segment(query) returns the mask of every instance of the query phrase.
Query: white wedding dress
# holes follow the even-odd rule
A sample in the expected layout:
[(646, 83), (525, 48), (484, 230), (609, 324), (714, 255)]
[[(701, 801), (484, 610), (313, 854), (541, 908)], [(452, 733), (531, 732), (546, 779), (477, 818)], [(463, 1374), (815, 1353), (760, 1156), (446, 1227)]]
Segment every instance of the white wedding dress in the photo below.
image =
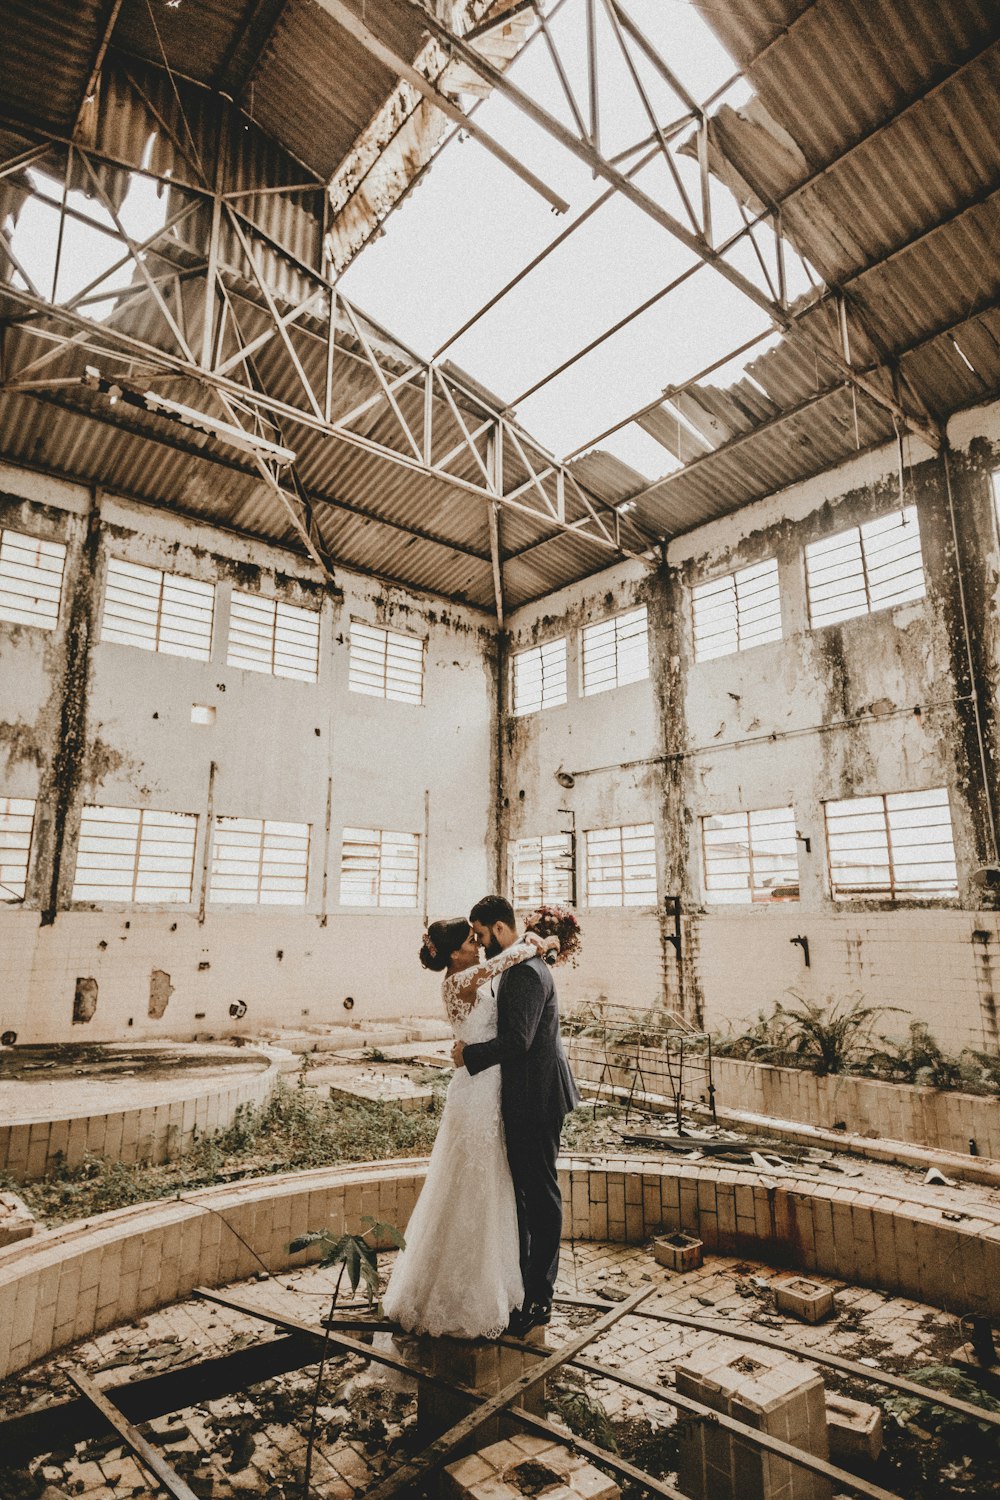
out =
[[(523, 1297), (515, 1200), (505, 1148), (500, 1102), (500, 1068), (493, 1066), (472, 1077), (464, 1067), (454, 1073), (423, 1186), (405, 1232), (406, 1246), (395, 1262), (382, 1303), (386, 1317), (408, 1331), (468, 1339), (500, 1337)], [(460, 999), (457, 983), (464, 975), (448, 976), (443, 985), (444, 1001), (457, 1038), (467, 1043), (482, 1042), (497, 1035), (496, 976), (511, 964), (536, 953), (528, 944), (518, 944), (480, 968), (488, 974), (477, 990), (471, 1007)]]

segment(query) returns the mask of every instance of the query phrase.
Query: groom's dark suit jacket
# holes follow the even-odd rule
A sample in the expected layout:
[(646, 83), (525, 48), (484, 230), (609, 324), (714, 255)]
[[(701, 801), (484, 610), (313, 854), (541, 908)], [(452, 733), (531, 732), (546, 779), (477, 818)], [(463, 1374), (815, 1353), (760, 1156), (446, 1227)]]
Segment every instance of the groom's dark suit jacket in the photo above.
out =
[(489, 1041), (465, 1045), (463, 1062), (471, 1075), (498, 1064), (501, 1069), (501, 1105), (508, 1141), (514, 1135), (535, 1135), (542, 1127), (560, 1129), (563, 1117), (581, 1101), (562, 1046), (555, 986), (550, 967), (542, 959), (532, 959), (512, 966), (499, 977), (497, 992), (497, 1036)]

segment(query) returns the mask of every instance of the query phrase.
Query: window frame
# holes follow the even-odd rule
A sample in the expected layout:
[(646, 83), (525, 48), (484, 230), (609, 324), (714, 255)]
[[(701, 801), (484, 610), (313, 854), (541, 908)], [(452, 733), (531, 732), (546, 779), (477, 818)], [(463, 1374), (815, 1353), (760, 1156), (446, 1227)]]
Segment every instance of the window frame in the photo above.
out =
[[(63, 602), (66, 565), (68, 551), (66, 543), (58, 540), (40, 536), (11, 527), (0, 527), (0, 625), (25, 626), (29, 628), (50, 631), (58, 628)], [(55, 571), (41, 569), (38, 564), (27, 564), (16, 562), (4, 554), (9, 547), (17, 551), (20, 541), (33, 544), (39, 557), (43, 555), (40, 549), (45, 548), (60, 549), (61, 554), (54, 610), (50, 618), (32, 619), (30, 610), (13, 610), (5, 614), (1, 596), (8, 591), (4, 581), (4, 568), (25, 568), (30, 572)], [(52, 584), (45, 584), (41, 578), (35, 580), (36, 586), (52, 588)], [(14, 619), (14, 612), (27, 617), (22, 619)], [(8, 582), (16, 578), (17, 574), (8, 574)], [(39, 594), (24, 596), (38, 600)], [(19, 539), (9, 544), (7, 538)]]
[[(212, 823), (208, 865), (207, 903), (217, 906), (264, 909), (296, 907), (305, 909), (309, 900), (310, 869), (313, 847), (312, 824), (279, 819), (257, 818), (216, 814)], [(250, 825), (242, 829), (231, 828), (227, 831), (249, 834), (260, 830), (255, 856), (257, 865), (256, 889), (244, 888), (245, 894), (238, 894), (232, 889), (221, 890), (216, 886), (218, 838), (222, 825)], [(303, 882), (301, 896), (295, 895), (290, 899), (274, 899), (279, 893), (276, 888), (270, 891), (272, 899), (263, 899), (269, 893), (266, 885), (268, 857), (274, 858), (276, 846), (268, 847), (268, 833), (275, 833), (277, 837), (305, 839), (304, 858), (294, 866), (297, 879), (300, 873)], [(231, 862), (251, 863), (248, 844), (248, 857), (236, 862), (231, 855)], [(271, 870), (270, 879), (280, 878)], [(288, 869), (294, 868), (289, 860)]]
[[(579, 680), (581, 697), (592, 697), (648, 680), (650, 676), (649, 645), (649, 620), (647, 604), (643, 603), (619, 612), (603, 620), (590, 622), (582, 627), (580, 633)], [(609, 625), (613, 627), (614, 657), (614, 680), (587, 687), (588, 659), (588, 638), (592, 641), (598, 632), (607, 630)], [(642, 634), (645, 649), (644, 671), (640, 674), (621, 681), (622, 625), (638, 616), (642, 616), (644, 627)]]
[[(576, 879), (574, 838), (571, 832), (560, 831), (552, 834), (528, 835), (508, 840), (507, 859), (512, 903), (517, 910), (529, 910), (544, 904), (576, 906), (575, 895)], [(518, 884), (518, 862), (525, 845), (538, 845), (538, 895), (525, 896)], [(546, 875), (554, 872), (566, 879), (558, 881), (559, 889), (553, 890), (546, 886)], [(568, 864), (562, 867), (555, 864), (559, 859), (568, 859)]]
[[(515, 717), (525, 717), (557, 707), (565, 706), (568, 701), (568, 685), (569, 663), (568, 639), (565, 635), (512, 652), (510, 670), (510, 712)], [(540, 687), (538, 701), (519, 707), (518, 699), (519, 663), (536, 654), (538, 658)], [(546, 666), (546, 653), (561, 645), (561, 663), (547, 673)], [(555, 683), (554, 692), (558, 696), (561, 676), (561, 696), (548, 697), (546, 689), (548, 679), (553, 678)]]
[[(421, 834), (402, 830), (393, 830), (347, 825), (341, 831), (341, 850), (338, 892), (338, 905), (345, 909), (385, 912), (411, 913), (419, 910), (420, 886), (424, 863)], [(349, 843), (348, 834), (363, 835), (363, 839), (351, 839), (350, 844), (374, 843), (377, 839), (378, 861), (375, 873), (377, 882), (374, 902), (345, 899), (345, 858)], [(400, 848), (412, 846), (414, 852), (413, 901), (382, 901), (382, 852), (387, 839), (406, 840), (406, 845), (400, 844)]]
[[(252, 672), (259, 676), (268, 676), (312, 685), (319, 684), (322, 649), (322, 610), (291, 604), (272, 595), (251, 593), (247, 590), (233, 588), (231, 592), (226, 649), (226, 665), (238, 669)], [(237, 660), (233, 659), (234, 631), (234, 618), (242, 600), (247, 600), (256, 608), (271, 606), (270, 643), (270, 666), (250, 660)], [(315, 647), (314, 672), (308, 673), (301, 669), (279, 668), (279, 619), (283, 611), (289, 614), (315, 619)], [(244, 624), (252, 623), (248, 614), (243, 615)]]
[[(216, 581), (208, 582), (189, 575), (140, 563), (118, 556), (108, 556), (105, 574), (99, 637), (99, 644), (120, 645), (153, 653), (206, 663), (211, 662), (215, 637), (217, 593)], [(113, 570), (116, 564), (156, 577), (158, 581), (152, 642), (148, 643), (138, 639), (122, 639), (106, 633), (110, 590), (121, 585), (113, 583)], [(208, 635), (204, 650), (172, 649), (171, 643), (163, 644), (164, 606), (170, 579), (196, 585), (197, 590), (205, 590), (210, 597)]]
[[(919, 603), (927, 597), (927, 574), (924, 562), (919, 513), (914, 503), (871, 518), (865, 522), (846, 527), (806, 544), (803, 551), (807, 613), (811, 630), (822, 629), (854, 619), (866, 618), (883, 610)], [(816, 620), (814, 616), (814, 589), (830, 585), (813, 584), (810, 574), (810, 558), (818, 555), (816, 549), (836, 550), (829, 544), (840, 541), (846, 548), (856, 538), (860, 564), (860, 578), (865, 600), (865, 608), (851, 608), (849, 612), (832, 614), (830, 618)], [(878, 549), (871, 546), (871, 541), (890, 529), (888, 523), (897, 518), (902, 527), (915, 526), (916, 552), (920, 566), (920, 593), (909, 593), (907, 597), (873, 601), (872, 573), (880, 566), (871, 560), (878, 555)], [(847, 592), (858, 593), (858, 587), (856, 583)], [(842, 584), (846, 580), (834, 580)]]
[[(37, 822), (38, 798), (24, 798), (12, 796), (0, 796), (0, 906), (7, 904), (21, 904), (26, 900), (32, 865), (32, 859)], [(26, 845), (6, 842), (6, 835), (16, 831), (5, 826), (6, 818), (29, 818)], [(23, 848), (23, 886), (18, 893), (13, 885), (8, 883), (7, 876), (15, 866), (13, 860), (9, 859), (10, 851), (21, 853)], [(23, 804), (30, 807), (30, 812), (15, 811), (11, 804)], [(20, 870), (20, 860), (16, 866)]]
[[(657, 910), (659, 906), (659, 884), (658, 851), (654, 824), (650, 822), (605, 826), (584, 830), (584, 906), (588, 909), (599, 909), (624, 911)], [(592, 855), (591, 842), (596, 836), (618, 834), (618, 845), (621, 901), (594, 901), (594, 882), (592, 878)], [(641, 900), (626, 900), (625, 834), (651, 841), (652, 887), (651, 897), (644, 892)]]
[[(957, 902), (960, 895), (951, 798), (946, 786), (902, 791), (866, 793), (847, 798), (824, 800), (823, 807), (828, 887), (830, 899), (838, 904), (870, 901), (882, 906), (904, 902), (938, 905)], [(889, 805), (891, 799), (927, 798), (936, 795), (939, 800), (928, 805), (944, 808), (947, 812), (947, 823), (927, 826), (947, 826), (950, 836), (950, 860), (921, 861), (926, 864), (951, 864), (955, 870), (954, 888), (946, 891), (922, 890), (900, 884), (896, 871), (898, 866), (907, 862), (898, 858), (893, 841), (894, 832), (898, 841), (903, 824), (893, 829)], [(852, 803), (869, 803), (881, 801), (881, 816), (886, 858), (887, 884), (886, 889), (838, 889), (833, 860), (834, 849), (831, 840), (830, 807), (846, 807)], [(865, 846), (855, 846), (852, 852), (860, 853)], [(846, 868), (863, 868), (856, 858), (854, 865)], [(909, 845), (900, 841), (897, 848), (904, 849)], [(852, 816), (865, 816), (861, 809)], [(896, 807), (893, 811), (907, 811)]]
[[(375, 625), (358, 617), (351, 617), (348, 636), (348, 691), (383, 701), (400, 703), (410, 707), (422, 707), (425, 701), (427, 638), (396, 630), (389, 626)], [(419, 648), (419, 669), (419, 696), (391, 689), (390, 663), (389, 658), (392, 641), (405, 642), (407, 646)], [(355, 628), (371, 637), (382, 637), (381, 691), (377, 684), (367, 687), (355, 684)], [(358, 650), (362, 649), (363, 636), (358, 635)], [(369, 673), (377, 679), (377, 672)], [(359, 675), (361, 666), (358, 661)]]
[[(761, 645), (772, 644), (783, 639), (784, 629), (778, 561), (776, 557), (769, 557), (755, 563), (703, 580), (691, 586), (691, 625), (694, 663), (699, 665), (753, 649)], [(699, 604), (713, 594), (720, 596), (726, 583), (731, 583), (734, 645), (704, 654), (699, 651)], [(758, 638), (744, 642), (741, 637), (745, 633), (742, 623), (744, 613), (749, 614), (755, 606), (744, 603), (741, 597), (741, 579), (745, 586), (758, 580), (747, 578), (751, 573), (762, 577), (766, 568), (769, 583), (773, 582), (773, 596), (777, 617), (777, 629), (772, 626)], [(715, 631), (717, 637), (725, 632)]]
[[(142, 808), (124, 807), (112, 804), (88, 804), (83, 808), (77, 837), (73, 884), (70, 900), (73, 905), (105, 907), (143, 907), (190, 908), (195, 904), (198, 843), (202, 821), (199, 814), (156, 808)], [(135, 828), (135, 834), (129, 894), (93, 895), (78, 891), (82, 840), (87, 836), (100, 837), (86, 828), (87, 813), (111, 812), (135, 815), (134, 825), (126, 819), (105, 819), (106, 827)], [(174, 826), (189, 826), (191, 831), (190, 848), (190, 872), (187, 895), (184, 899), (159, 896), (143, 899), (137, 893), (143, 869), (143, 838), (147, 817), (161, 817), (178, 820)], [(150, 832), (149, 842), (171, 842), (166, 839), (157, 840), (155, 832)], [(109, 839), (115, 836), (109, 832), (103, 836)], [(169, 822), (161, 827), (171, 827)]]
[[(729, 910), (733, 908), (798, 903), (801, 899), (801, 876), (798, 857), (798, 840), (794, 805), (756, 809), (739, 809), (702, 814), (699, 818), (702, 867), (702, 894), (706, 906)], [(747, 870), (746, 899), (730, 898), (719, 894), (710, 887), (710, 846), (705, 837), (711, 831), (706, 825), (714, 818), (743, 819), (740, 829), (733, 828), (733, 832), (745, 837)], [(795, 865), (795, 895), (780, 895), (768, 890), (756, 877), (755, 864), (769, 858), (776, 859), (783, 856), (754, 848), (754, 819), (785, 812), (789, 815), (784, 821), (790, 826), (792, 841), (792, 855)], [(773, 820), (768, 826), (776, 827)]]

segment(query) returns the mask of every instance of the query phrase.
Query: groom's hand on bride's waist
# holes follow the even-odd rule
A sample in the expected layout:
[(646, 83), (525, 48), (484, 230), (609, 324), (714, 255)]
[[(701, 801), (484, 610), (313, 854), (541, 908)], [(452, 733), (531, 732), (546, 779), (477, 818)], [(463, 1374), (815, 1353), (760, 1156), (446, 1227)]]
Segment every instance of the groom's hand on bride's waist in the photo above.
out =
[(461, 1041), (456, 1041), (453, 1045), (451, 1054), (454, 1067), (459, 1070), (464, 1064), (464, 1043)]

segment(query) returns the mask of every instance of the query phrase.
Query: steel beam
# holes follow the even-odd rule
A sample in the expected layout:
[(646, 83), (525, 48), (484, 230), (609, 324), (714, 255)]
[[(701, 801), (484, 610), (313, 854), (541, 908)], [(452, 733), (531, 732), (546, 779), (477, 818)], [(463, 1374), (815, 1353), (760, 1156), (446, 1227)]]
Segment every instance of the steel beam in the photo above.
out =
[(841, 372), (936, 450), (942, 444), (940, 431), (916, 417), (874, 383), (845, 364), (837, 351), (798, 327), (794, 317), (733, 266), (698, 233), (694, 233), (651, 196), (638, 187), (608, 161), (587, 141), (579, 138), (427, 10), (420, 0), (399, 0), (402, 5), (420, 18), (426, 30), (499, 92), (505, 95), (517, 108), (567, 150), (611, 184), (626, 198), (695, 254), (704, 259), (751, 302), (769, 315), (779, 329), (808, 343), (813, 353)]
[(376, 35), (343, 0), (316, 0), (317, 4), (386, 68), (416, 89), (448, 118), (458, 125), (498, 160), (548, 202), (555, 211), (561, 213), (568, 211), (569, 204), (456, 105), (429, 80)]

